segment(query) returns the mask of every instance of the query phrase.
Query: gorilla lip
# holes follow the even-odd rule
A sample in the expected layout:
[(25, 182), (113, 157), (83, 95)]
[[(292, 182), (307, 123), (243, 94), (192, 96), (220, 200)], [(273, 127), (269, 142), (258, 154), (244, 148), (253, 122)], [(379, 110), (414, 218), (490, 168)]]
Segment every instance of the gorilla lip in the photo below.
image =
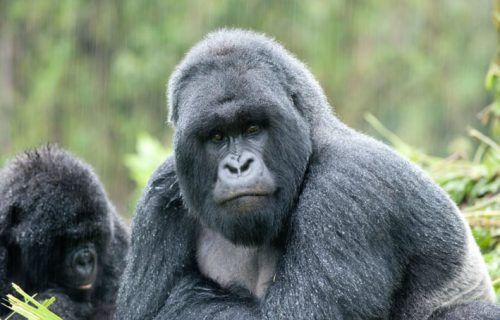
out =
[(92, 289), (93, 285), (94, 284), (90, 283), (88, 284), (84, 284), (86, 285), (79, 286), (79, 289), (87, 290)]
[(240, 193), (234, 193), (218, 202), (221, 204), (224, 204), (241, 198), (250, 197), (265, 197), (270, 195), (270, 193), (264, 192), (242, 192)]

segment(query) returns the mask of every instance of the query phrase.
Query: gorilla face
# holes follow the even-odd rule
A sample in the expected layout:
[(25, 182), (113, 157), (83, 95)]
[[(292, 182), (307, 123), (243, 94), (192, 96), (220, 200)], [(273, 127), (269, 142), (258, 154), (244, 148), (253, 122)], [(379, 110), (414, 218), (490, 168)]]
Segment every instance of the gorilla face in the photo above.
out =
[[(66, 217), (62, 216), (62, 211), (54, 212), (46, 204), (43, 213), (34, 215), (18, 208), (15, 220), (23, 220), (18, 222), (10, 220), (14, 223), (11, 228), (10, 239), (7, 243), (10, 258), (8, 262), (7, 273), (8, 278), (31, 291), (40, 291), (48, 288), (60, 290), (66, 294), (74, 301), (89, 301), (97, 284), (97, 280), (102, 271), (100, 256), (105, 256), (105, 247), (109, 245), (109, 231), (106, 226), (102, 225), (106, 220), (95, 220), (101, 226), (86, 223), (84, 213), (90, 209), (96, 215), (106, 216), (106, 211), (99, 211), (100, 206), (83, 205), (79, 204), (79, 199), (71, 193), (58, 190), (58, 202), (49, 194), (38, 193), (49, 203), (68, 203), (72, 201), (74, 208), (66, 208)], [(55, 213), (59, 213), (57, 216), (67, 228), (58, 233), (62, 226), (55, 226), (42, 234), (43, 229), (32, 231), (31, 237), (37, 237), (38, 241), (27, 243), (23, 238), (17, 239), (23, 235), (16, 236), (20, 230), (27, 230), (29, 225), (40, 225), (43, 219), (49, 220), (54, 219)], [(39, 208), (33, 212), (41, 212)], [(32, 230), (37, 228), (32, 226)]]
[(266, 203), (266, 199), (273, 196), (276, 190), (275, 181), (264, 162), (262, 156), (268, 136), (266, 129), (257, 124), (249, 124), (244, 126), (242, 132), (236, 128), (230, 131), (225, 130), (225, 132), (217, 130), (209, 134), (209, 142), (206, 147), (210, 157), (222, 159), (218, 162), (217, 179), (213, 193), (213, 199), (215, 203), (229, 211), (244, 213), (261, 210)]
[(199, 217), (203, 224), (217, 231), (235, 244), (260, 245), (277, 237), (296, 198), (311, 151), (308, 127), (293, 105), (293, 99), (285, 94), (277, 80), (273, 81), (265, 68), (245, 70), (231, 68), (230, 63), (222, 61), (220, 69), (196, 78), (183, 92), (185, 108), (180, 112), (175, 141), (176, 165), (179, 182), (184, 199), (191, 213)]
[(60, 286), (72, 289), (87, 291), (92, 289), (96, 280), (98, 268), (98, 256), (95, 244), (90, 241), (84, 241), (82, 242), (70, 243), (64, 246), (61, 259), (57, 259), (63, 262), (59, 269), (59, 273), (54, 275), (55, 280)]

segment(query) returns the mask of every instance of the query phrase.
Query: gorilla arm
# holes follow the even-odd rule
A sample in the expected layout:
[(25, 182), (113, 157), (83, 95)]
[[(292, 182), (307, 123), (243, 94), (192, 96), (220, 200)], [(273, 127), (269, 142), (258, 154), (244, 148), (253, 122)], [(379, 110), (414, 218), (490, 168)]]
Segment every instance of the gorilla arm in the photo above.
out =
[(132, 240), (127, 259), (127, 263), (118, 295), (116, 319), (144, 319), (153, 318), (165, 303), (177, 283), (195, 269), (193, 248), (194, 234), (196, 222), (187, 215), (187, 211), (183, 206), (174, 170), (174, 159), (170, 156), (155, 172), (151, 178), (137, 207), (136, 214), (132, 223)]

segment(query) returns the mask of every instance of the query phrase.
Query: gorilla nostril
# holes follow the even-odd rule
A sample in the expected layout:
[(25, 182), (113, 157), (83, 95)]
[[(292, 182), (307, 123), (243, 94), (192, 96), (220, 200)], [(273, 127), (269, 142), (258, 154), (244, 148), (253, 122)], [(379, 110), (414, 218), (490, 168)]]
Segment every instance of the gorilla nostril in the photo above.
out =
[(226, 169), (231, 173), (233, 174), (237, 174), (238, 172), (238, 170), (234, 167), (228, 164), (225, 164), (224, 167)]
[(83, 256), (79, 256), (79, 258), (78, 256), (76, 260), (75, 258), (75, 264), (78, 266), (84, 266), (88, 264), (88, 262)]
[(248, 170), (248, 169), (253, 161), (254, 161), (253, 158), (249, 158), (240, 168), (240, 172), (242, 172), (242, 173)]

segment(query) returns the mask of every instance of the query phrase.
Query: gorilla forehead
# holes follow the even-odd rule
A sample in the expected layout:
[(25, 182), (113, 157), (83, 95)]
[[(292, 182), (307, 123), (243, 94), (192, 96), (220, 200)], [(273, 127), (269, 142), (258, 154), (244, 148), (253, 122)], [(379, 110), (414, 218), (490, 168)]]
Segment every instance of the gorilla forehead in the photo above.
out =
[(279, 113), (291, 116), (295, 113), (290, 109), (291, 100), (273, 72), (266, 68), (255, 68), (242, 71), (229, 67), (224, 70), (216, 69), (209, 73), (205, 73), (194, 77), (191, 83), (185, 87), (179, 97), (179, 116), (176, 129), (183, 132), (185, 127), (194, 132), (206, 124), (223, 125), (239, 121), (269, 118)]

